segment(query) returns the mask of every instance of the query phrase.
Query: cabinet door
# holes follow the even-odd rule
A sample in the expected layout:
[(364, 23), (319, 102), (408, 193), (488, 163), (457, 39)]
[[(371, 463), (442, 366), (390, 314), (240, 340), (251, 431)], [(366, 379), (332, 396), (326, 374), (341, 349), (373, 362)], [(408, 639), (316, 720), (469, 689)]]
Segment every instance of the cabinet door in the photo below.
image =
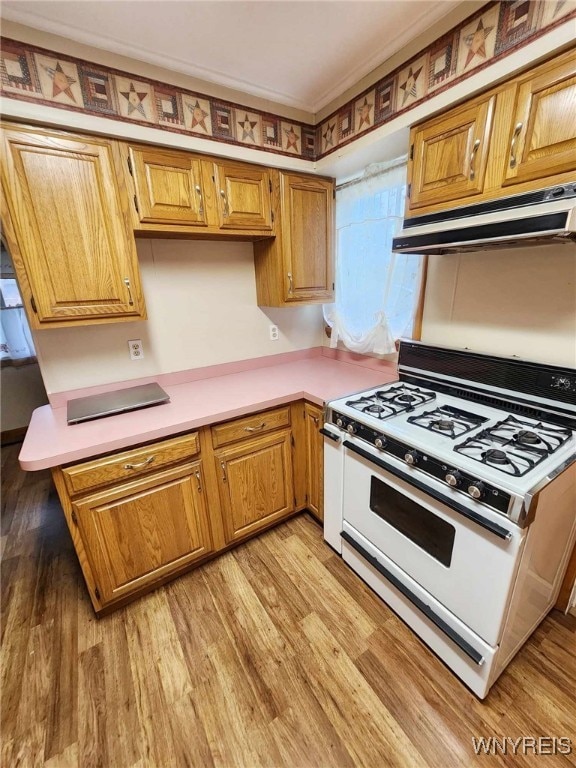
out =
[(220, 221), (220, 227), (226, 229), (267, 230), (271, 230), (272, 225), (271, 214), (271, 188), (270, 177), (267, 169), (231, 163), (216, 163), (215, 168), (215, 182), (217, 186), (217, 196), (219, 201)]
[(320, 179), (281, 174), (282, 212), (282, 234), (283, 238), (285, 275), (283, 276), (286, 301), (333, 300), (333, 197), (334, 187), (332, 182)]
[(212, 551), (211, 535), (208, 521), (201, 464), (199, 460), (177, 468), (157, 473), (145, 479), (123, 484), (82, 499), (72, 502), (72, 515), (79, 529), (103, 605), (130, 594), (183, 568)]
[(294, 500), (291, 453), (291, 430), (284, 430), (278, 433), (247, 441), (230, 448), (216, 452), (215, 457), (219, 479), (220, 493), (226, 539), (230, 542), (241, 539), (294, 511)]
[(18, 275), (22, 284), (29, 285), (36, 314), (32, 325), (72, 321), (83, 322), (145, 317), (134, 237), (128, 226), (127, 215), (128, 200), (125, 188), (121, 189), (117, 180), (121, 177), (114, 165), (111, 142), (94, 138), (38, 131), (11, 129), (2, 131), (2, 182), (23, 274)]
[(142, 223), (164, 223), (206, 226), (205, 198), (200, 160), (188, 153), (150, 148), (140, 148), (130, 147), (130, 162), (135, 184), (139, 218)]
[(455, 109), (418, 127), (413, 130), (411, 154), (412, 158), (408, 206), (409, 210), (433, 204), (453, 201), (459, 198), (481, 193), (484, 187), (490, 135), (496, 96), (492, 95)]
[(323, 410), (317, 406), (305, 402), (306, 448), (307, 504), (308, 509), (321, 521), (323, 520), (323, 438), (319, 431), (322, 426)]
[(508, 150), (506, 157), (503, 184), (507, 185), (546, 178), (557, 174), (576, 171), (576, 58), (572, 58), (555, 67), (548, 65), (538, 68), (532, 76), (518, 85), (515, 112), (510, 126)]

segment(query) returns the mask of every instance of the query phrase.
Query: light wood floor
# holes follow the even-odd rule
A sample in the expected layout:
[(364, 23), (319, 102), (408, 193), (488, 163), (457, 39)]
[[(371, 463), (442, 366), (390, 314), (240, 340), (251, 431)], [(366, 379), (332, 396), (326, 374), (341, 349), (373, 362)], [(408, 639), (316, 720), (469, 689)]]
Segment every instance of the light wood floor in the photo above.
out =
[[(105, 768), (196, 766), (371, 767), (576, 766), (576, 619), (556, 613), (546, 620), (483, 702), (477, 700), (323, 542), (320, 529), (307, 515), (300, 516), (100, 621), (93, 615), (58, 502), (47, 473), (23, 474), (17, 467), (18, 446), (3, 448), (2, 542), (3, 554), (2, 593), (2, 716), (3, 766), (101, 766)], [(574, 747), (572, 756), (525, 757), (474, 755), (471, 736), (571, 736)]]

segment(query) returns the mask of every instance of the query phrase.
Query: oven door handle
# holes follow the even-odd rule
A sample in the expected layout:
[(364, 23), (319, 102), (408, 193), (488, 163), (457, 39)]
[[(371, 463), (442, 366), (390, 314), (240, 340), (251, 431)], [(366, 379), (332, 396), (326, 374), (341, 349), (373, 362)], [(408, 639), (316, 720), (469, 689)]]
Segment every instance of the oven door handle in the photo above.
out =
[(340, 441), (340, 437), (329, 431), (324, 428), (319, 428), (319, 433), (332, 440), (339, 443)]
[(439, 629), (445, 634), (473, 661), (481, 667), (485, 661), (483, 656), (437, 614), (433, 610), (430, 606), (408, 588), (405, 584), (386, 568), (351, 536), (344, 530), (340, 535), (346, 542), (405, 597)]
[(395, 476), (403, 480), (410, 485), (424, 492), (428, 495), (444, 504), (451, 509), (466, 518), (504, 540), (509, 540), (513, 537), (511, 531), (506, 528), (486, 519), (455, 501), (408, 474), (392, 466), (368, 452), (357, 446), (349, 440), (345, 440), (343, 445), (350, 450), (358, 454), (367, 460)]

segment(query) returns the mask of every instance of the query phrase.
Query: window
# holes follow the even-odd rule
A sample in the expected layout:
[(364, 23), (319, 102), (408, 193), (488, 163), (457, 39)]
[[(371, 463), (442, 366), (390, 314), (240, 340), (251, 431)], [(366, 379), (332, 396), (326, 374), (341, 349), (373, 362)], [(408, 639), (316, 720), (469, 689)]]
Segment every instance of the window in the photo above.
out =
[(325, 307), (325, 320), (332, 329), (331, 346), (335, 347), (340, 339), (350, 350), (361, 353), (389, 354), (395, 352), (395, 341), (402, 337), (412, 337), (423, 275), (423, 256), (391, 253), (392, 240), (402, 224), (406, 186), (406, 162), (403, 158), (391, 163), (368, 167), (362, 178), (338, 187), (336, 197), (336, 226), (337, 242), (335, 303)]
[(2, 365), (21, 365), (36, 361), (36, 355), (30, 330), (23, 306), (22, 300), (15, 277), (13, 265), (9, 254), (2, 243), (0, 254), (1, 258), (0, 265), (0, 358)]

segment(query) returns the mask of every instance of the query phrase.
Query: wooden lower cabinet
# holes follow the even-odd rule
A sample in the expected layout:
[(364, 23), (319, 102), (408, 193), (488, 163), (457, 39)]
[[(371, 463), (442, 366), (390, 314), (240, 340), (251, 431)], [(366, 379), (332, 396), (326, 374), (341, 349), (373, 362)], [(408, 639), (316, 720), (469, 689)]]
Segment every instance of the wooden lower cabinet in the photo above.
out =
[(291, 449), (291, 430), (286, 429), (255, 439), (245, 440), (233, 446), (214, 452), (217, 467), (219, 491), (225, 535), (228, 543), (242, 539), (293, 512), (295, 507)]
[(211, 528), (209, 523), (201, 461), (197, 461), (151, 474), (142, 479), (114, 485), (91, 495), (71, 500), (64, 505), (72, 535), (95, 608), (99, 610), (126, 597), (140, 592), (157, 582), (185, 569), (197, 560), (213, 552)]
[(305, 508), (322, 521), (323, 443), (318, 430), (322, 423), (322, 409), (302, 400), (189, 433), (55, 469), (51, 471), (96, 614), (109, 612), (242, 541)]
[(304, 403), (306, 459), (306, 502), (308, 510), (319, 520), (323, 521), (324, 516), (323, 509), (323, 449), (324, 443), (323, 438), (319, 430), (323, 424), (323, 409), (318, 406), (308, 403)]

